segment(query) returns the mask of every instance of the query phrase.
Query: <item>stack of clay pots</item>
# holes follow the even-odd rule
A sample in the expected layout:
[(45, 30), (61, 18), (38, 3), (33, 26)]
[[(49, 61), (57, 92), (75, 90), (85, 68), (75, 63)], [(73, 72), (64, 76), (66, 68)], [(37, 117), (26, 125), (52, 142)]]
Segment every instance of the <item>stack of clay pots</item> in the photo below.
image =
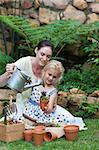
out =
[(37, 126), (32, 130), (25, 130), (24, 133), (24, 137), (25, 141), (32, 141), (33, 140), (35, 145), (38, 146), (42, 145), (44, 137), (45, 131), (45, 126)]

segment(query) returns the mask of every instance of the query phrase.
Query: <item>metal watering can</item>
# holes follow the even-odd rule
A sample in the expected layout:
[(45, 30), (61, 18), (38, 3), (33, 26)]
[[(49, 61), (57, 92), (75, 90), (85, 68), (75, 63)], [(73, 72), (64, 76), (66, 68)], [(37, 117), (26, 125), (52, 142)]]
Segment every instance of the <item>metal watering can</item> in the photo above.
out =
[(31, 83), (31, 78), (18, 68), (16, 66), (16, 68), (11, 77), (8, 81), (7, 84), (8, 87), (18, 92), (19, 93), (21, 93), (24, 89), (25, 83)]

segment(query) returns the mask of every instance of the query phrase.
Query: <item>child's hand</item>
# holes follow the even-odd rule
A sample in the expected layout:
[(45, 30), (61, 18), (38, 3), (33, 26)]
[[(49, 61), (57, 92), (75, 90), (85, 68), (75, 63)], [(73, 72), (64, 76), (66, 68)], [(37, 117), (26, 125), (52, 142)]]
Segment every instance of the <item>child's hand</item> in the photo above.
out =
[(45, 113), (49, 114), (54, 111), (51, 109), (53, 108), (51, 108), (47, 106), (45, 108)]
[(47, 110), (47, 106), (45, 106), (45, 112)]

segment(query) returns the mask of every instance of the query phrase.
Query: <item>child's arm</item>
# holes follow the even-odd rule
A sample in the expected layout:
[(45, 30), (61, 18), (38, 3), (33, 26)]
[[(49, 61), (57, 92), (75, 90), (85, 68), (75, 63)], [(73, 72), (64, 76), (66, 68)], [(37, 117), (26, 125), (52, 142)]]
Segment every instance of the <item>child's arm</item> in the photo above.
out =
[(46, 111), (46, 113), (50, 113), (53, 112), (57, 104), (57, 93), (55, 93), (51, 95), (49, 99), (48, 105)]

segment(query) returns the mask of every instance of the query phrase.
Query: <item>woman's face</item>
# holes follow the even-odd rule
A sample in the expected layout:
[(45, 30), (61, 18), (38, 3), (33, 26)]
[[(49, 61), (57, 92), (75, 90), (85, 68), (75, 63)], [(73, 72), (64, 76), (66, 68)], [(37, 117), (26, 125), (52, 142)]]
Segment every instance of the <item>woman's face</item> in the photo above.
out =
[(40, 66), (45, 66), (49, 61), (52, 55), (52, 51), (51, 47), (47, 46), (45, 47), (40, 48), (42, 49), (37, 50), (36, 54), (37, 64), (38, 62)]
[(51, 69), (46, 70), (46, 72), (44, 74), (43, 79), (45, 84), (50, 85), (54, 85), (56, 82), (59, 76), (59, 72), (57, 70), (53, 69), (49, 68)]

